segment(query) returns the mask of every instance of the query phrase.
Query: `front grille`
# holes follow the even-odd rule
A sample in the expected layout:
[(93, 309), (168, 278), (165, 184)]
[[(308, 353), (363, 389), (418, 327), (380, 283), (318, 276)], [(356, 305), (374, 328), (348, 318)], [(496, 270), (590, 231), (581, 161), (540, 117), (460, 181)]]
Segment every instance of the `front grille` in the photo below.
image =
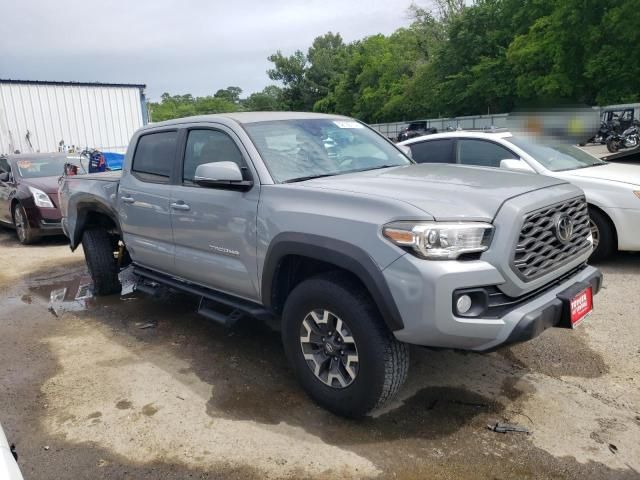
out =
[[(513, 262), (514, 270), (525, 281), (533, 280), (559, 267), (592, 246), (589, 240), (590, 228), (588, 210), (584, 197), (578, 197), (573, 199), (537, 210), (526, 215), (524, 221), (516, 247)], [(559, 217), (566, 215), (573, 221), (573, 233), (567, 242), (563, 242), (558, 238), (556, 224)]]

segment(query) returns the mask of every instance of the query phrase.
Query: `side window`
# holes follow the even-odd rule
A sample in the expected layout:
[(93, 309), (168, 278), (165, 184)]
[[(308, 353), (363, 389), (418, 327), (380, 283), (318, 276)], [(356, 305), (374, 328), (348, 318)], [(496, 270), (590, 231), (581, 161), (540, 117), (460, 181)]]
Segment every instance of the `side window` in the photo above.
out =
[(467, 165), (473, 165), (491, 167), (500, 167), (501, 160), (519, 158), (515, 154), (498, 144), (488, 141), (469, 139), (460, 139), (458, 142), (459, 163)]
[(431, 140), (418, 143), (409, 144), (412, 154), (412, 159), (418, 163), (455, 163), (454, 156), (454, 141), (451, 139), (442, 139), (438, 140)]
[(153, 133), (141, 136), (136, 147), (132, 167), (132, 172), (142, 180), (159, 183), (169, 183), (176, 156), (177, 137), (178, 135), (177, 131)]
[(5, 172), (10, 172), (11, 170), (8, 160), (6, 157), (0, 157), (0, 173)]
[(243, 174), (243, 179), (248, 180), (248, 171), (243, 156), (235, 143), (226, 133), (216, 130), (190, 130), (188, 135), (184, 159), (183, 174), (183, 183), (188, 184), (194, 183), (195, 173), (197, 167), (202, 164), (214, 162), (229, 161), (236, 163), (240, 168)]

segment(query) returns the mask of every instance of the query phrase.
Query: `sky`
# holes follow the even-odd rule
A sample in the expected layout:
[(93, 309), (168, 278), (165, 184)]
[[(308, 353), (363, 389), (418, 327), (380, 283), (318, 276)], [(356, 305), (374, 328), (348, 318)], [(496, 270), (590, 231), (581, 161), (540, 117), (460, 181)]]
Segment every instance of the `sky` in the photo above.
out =
[(197, 0), (1, 0), (0, 16), (3, 20), (0, 48), (0, 78), (9, 79), (72, 81), (91, 81), (147, 84), (147, 97), (156, 101), (163, 92), (175, 94), (211, 95), (221, 87), (240, 86), (245, 96), (272, 83), (265, 72), (271, 66), (266, 57), (279, 50), (288, 55), (299, 49), (306, 52), (314, 38), (329, 31), (339, 32), (347, 42), (378, 33), (388, 34), (410, 23), (407, 12), (411, 0), (245, 0), (241, 1)]

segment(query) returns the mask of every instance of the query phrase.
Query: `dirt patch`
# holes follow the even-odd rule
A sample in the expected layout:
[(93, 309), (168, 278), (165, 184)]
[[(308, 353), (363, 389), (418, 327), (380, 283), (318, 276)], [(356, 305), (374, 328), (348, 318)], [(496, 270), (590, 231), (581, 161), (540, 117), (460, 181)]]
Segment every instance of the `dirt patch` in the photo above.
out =
[(530, 371), (554, 377), (561, 377), (566, 376), (588, 378), (601, 377), (610, 371), (601, 354), (589, 346), (582, 332), (565, 329), (553, 329), (542, 336), (528, 342), (501, 349), (497, 352), (516, 365)]

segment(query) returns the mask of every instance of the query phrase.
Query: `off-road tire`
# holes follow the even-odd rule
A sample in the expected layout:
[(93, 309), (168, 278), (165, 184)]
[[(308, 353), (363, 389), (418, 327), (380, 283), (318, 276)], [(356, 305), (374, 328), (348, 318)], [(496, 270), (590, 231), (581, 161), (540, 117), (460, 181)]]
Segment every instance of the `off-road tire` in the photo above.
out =
[(107, 295), (117, 293), (121, 291), (121, 285), (118, 278), (118, 267), (116, 258), (114, 256), (115, 247), (113, 237), (103, 228), (92, 228), (84, 231), (82, 239), (82, 243), (86, 261), (94, 286), (94, 293), (97, 295)]
[(590, 207), (589, 212), (590, 219), (597, 230), (598, 239), (593, 252), (590, 257), (590, 261), (598, 261), (603, 260), (610, 256), (615, 251), (615, 236), (611, 222), (602, 213)]
[(17, 202), (13, 209), (12, 216), (17, 237), (19, 242), (24, 245), (29, 245), (34, 243), (40, 239), (40, 236), (34, 232), (33, 228), (30, 226), (28, 217), (24, 206)]
[[(406, 379), (409, 366), (409, 346), (398, 341), (387, 327), (369, 294), (358, 282), (342, 272), (330, 272), (305, 280), (295, 287), (286, 300), (282, 317), (282, 338), (285, 352), (297, 378), (312, 399), (333, 413), (350, 418), (358, 418), (383, 405), (396, 394)], [(308, 314), (317, 309), (326, 309), (340, 317), (349, 327), (358, 350), (359, 368), (356, 376), (351, 384), (343, 388), (334, 388), (323, 383), (313, 372), (304, 358), (300, 341), (300, 329), (303, 321)]]

